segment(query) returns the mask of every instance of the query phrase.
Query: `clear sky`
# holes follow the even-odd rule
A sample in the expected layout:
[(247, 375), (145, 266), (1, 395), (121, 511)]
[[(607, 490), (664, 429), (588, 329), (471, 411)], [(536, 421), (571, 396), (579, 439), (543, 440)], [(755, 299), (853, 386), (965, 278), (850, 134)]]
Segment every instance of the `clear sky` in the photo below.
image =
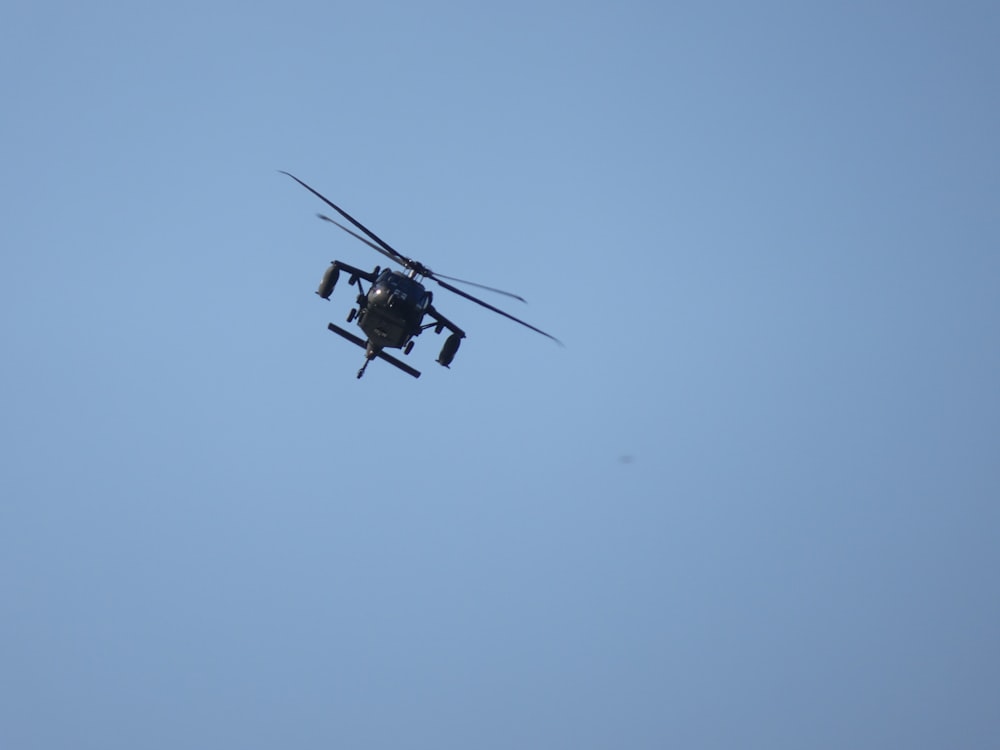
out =
[[(979, 748), (1000, 744), (1000, 97), (1000, 16), (991, 2), (421, 2), (7, 2), (0, 8), (0, 250), (0, 746), (19, 750), (173, 748)], [(362, 352), (325, 329), (344, 320), (354, 296), (341, 284), (328, 304), (312, 293), (333, 258), (368, 269), (385, 260), (313, 215), (324, 206), (277, 170), (290, 170), (345, 207), (398, 249), (439, 271), (522, 293), (529, 303), (487, 298), (565, 341), (565, 348), (440, 289), (434, 303), (469, 333), (450, 371), (434, 364), (442, 339), (425, 334), (407, 360), (424, 373), (417, 381), (378, 361), (357, 381)]]

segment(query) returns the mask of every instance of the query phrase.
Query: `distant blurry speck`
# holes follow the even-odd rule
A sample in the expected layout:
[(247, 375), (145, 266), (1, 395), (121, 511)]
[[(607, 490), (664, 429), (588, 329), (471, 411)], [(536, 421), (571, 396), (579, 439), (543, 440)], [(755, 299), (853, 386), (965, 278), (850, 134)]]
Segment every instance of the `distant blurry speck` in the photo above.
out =
[(619, 459), (622, 464), (630, 464), (633, 462), (634, 458), (631, 454), (620, 455)]

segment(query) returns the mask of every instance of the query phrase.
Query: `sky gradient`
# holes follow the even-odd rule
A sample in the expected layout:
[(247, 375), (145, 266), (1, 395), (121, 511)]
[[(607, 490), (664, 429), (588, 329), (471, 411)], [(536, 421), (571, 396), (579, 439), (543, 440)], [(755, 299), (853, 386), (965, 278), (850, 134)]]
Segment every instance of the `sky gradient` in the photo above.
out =
[[(1000, 511), (1000, 104), (1000, 17), (988, 3), (578, 3), (194, 3), (5, 3), (0, 13), (3, 292), (0, 296), (0, 746), (17, 750), (147, 748), (887, 748), (992, 747), (1000, 740)], [(438, 271), (521, 293), (529, 303), (482, 296), (563, 340), (565, 348), (440, 289), (434, 304), (468, 333), (450, 371), (434, 364), (442, 338), (424, 335), (406, 361), (424, 372), (417, 381), (378, 361), (357, 381), (362, 352), (325, 330), (343, 322), (354, 296), (341, 283), (328, 304), (312, 293), (332, 259), (369, 269), (385, 259), (314, 216), (323, 204), (277, 170), (291, 171), (346, 209), (399, 250)]]

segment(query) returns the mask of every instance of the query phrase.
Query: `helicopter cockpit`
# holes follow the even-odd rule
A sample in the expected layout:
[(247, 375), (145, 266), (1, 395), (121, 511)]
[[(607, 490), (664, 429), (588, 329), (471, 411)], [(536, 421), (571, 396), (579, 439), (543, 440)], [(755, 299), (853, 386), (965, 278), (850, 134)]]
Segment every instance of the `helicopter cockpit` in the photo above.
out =
[(414, 307), (422, 312), (430, 305), (432, 294), (414, 279), (391, 269), (384, 269), (376, 278), (369, 298), (372, 303), (383, 305), (390, 308), (402, 303)]

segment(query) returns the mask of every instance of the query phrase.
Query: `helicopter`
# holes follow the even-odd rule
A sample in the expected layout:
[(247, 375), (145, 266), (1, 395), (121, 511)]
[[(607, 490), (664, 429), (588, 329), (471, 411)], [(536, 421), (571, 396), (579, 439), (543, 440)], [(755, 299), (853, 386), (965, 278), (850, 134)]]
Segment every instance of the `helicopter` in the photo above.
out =
[[(378, 357), (415, 378), (421, 375), (419, 371), (386, 352), (385, 349), (401, 349), (404, 355), (409, 355), (414, 346), (414, 339), (424, 331), (433, 328), (436, 334), (449, 330), (436, 362), (449, 369), (466, 333), (437, 310), (433, 303), (433, 292), (425, 288), (422, 279), (432, 280), (443, 288), (516, 322), (562, 345), (556, 337), (452, 285), (449, 281), (479, 288), (525, 302), (521, 296), (492, 287), (434, 272), (418, 261), (404, 256), (350, 215), (302, 180), (288, 172), (281, 170), (281, 174), (286, 175), (320, 199), (362, 234), (323, 214), (316, 214), (319, 218), (336, 226), (403, 268), (404, 272), (376, 266), (371, 273), (334, 259), (324, 274), (316, 294), (328, 302), (342, 271), (349, 274), (348, 286), (358, 286), (357, 305), (348, 312), (347, 323), (356, 322), (367, 338), (362, 338), (332, 323), (328, 323), (328, 329), (365, 350), (365, 360), (357, 375), (358, 380), (363, 376), (369, 363)], [(361, 280), (369, 284), (367, 292)]]

